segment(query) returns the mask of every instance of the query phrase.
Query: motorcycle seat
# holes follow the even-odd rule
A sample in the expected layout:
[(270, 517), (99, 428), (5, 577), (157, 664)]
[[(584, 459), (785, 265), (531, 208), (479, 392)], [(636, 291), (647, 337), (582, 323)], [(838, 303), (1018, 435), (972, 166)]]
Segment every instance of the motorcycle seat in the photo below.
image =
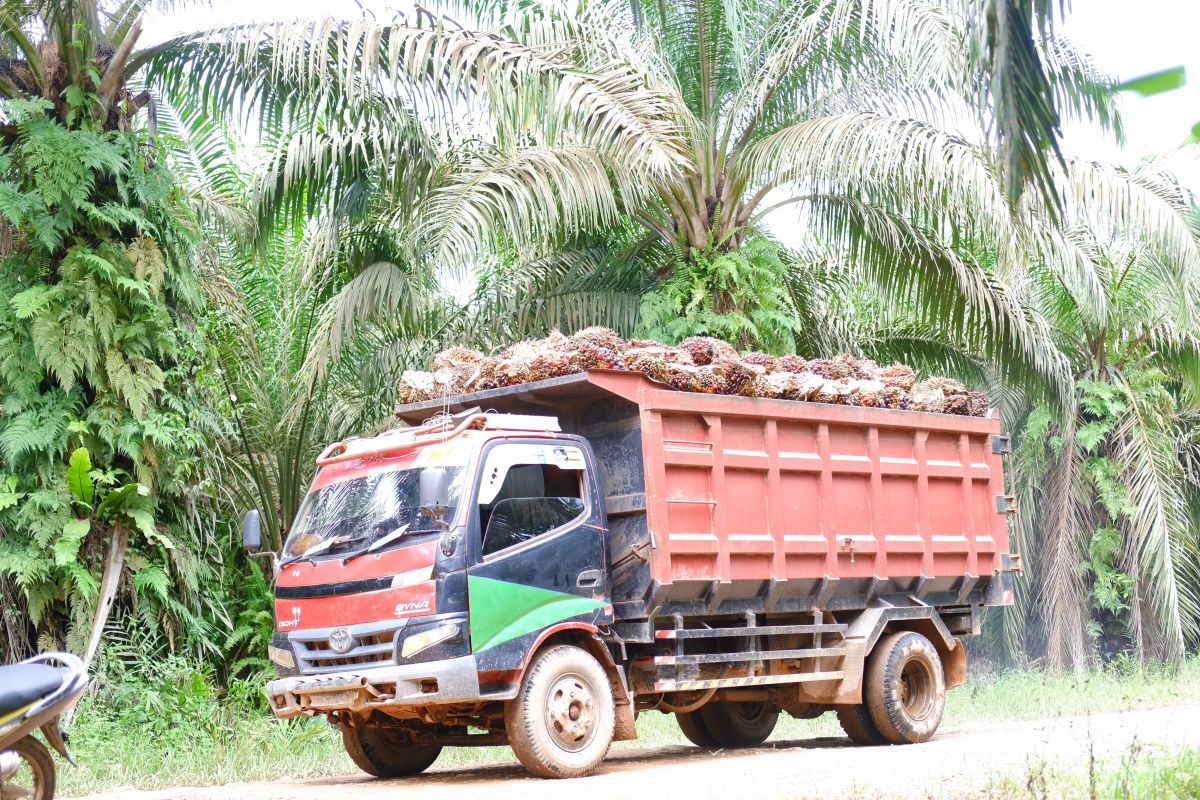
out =
[(31, 704), (61, 687), (64, 679), (64, 673), (53, 667), (42, 664), (17, 664), (0, 667), (0, 718)]

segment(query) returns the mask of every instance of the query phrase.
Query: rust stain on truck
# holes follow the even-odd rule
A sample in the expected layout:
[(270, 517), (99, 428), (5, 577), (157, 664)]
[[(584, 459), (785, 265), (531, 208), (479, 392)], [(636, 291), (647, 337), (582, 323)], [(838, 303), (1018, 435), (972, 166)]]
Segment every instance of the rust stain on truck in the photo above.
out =
[(978, 633), (982, 607), (1011, 604), (1016, 558), (1009, 553), (1002, 460), (1009, 448), (996, 419), (678, 392), (631, 372), (599, 371), (397, 408), (398, 416), (417, 427), (330, 445), (289, 539), (276, 587), (278, 631), (271, 654), (282, 676), (267, 687), (272, 707), (279, 716), (322, 714), (341, 727), (349, 754), (373, 775), (408, 775), (428, 767), (442, 746), (509, 743), (534, 774), (562, 778), (595, 770), (613, 739), (633, 738), (636, 714), (650, 709), (676, 714), (683, 732), (698, 745), (727, 747), (761, 743), (782, 711), (806, 718), (833, 710), (855, 742), (918, 742), (932, 736), (941, 718), (945, 691), (965, 679), (966, 657), (958, 637)]

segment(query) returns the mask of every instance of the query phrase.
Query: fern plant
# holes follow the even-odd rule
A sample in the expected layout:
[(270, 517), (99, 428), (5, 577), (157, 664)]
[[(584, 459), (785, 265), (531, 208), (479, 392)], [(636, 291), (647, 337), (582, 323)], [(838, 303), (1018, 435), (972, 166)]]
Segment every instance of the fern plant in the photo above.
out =
[(205, 432), (219, 423), (208, 414), (196, 376), (207, 355), (193, 322), (202, 307), (194, 271), (194, 228), (170, 171), (152, 161), (133, 133), (105, 132), (81, 119), (72, 127), (51, 115), (49, 102), (9, 100), (0, 112), (16, 133), (0, 150), (0, 451), (0, 578), (24, 607), (28, 641), (94, 653), (113, 599), (155, 610), (164, 625), (179, 632), (181, 619), (207, 616), (197, 570), (211, 546), (187, 520), (203, 480), (197, 446)]

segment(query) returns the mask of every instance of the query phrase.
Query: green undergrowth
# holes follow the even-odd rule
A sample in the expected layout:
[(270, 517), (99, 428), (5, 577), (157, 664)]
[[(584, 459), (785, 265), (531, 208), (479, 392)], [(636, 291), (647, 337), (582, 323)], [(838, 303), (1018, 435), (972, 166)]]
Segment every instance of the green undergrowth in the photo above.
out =
[(1174, 750), (1137, 745), (1132, 747), (1119, 760), (1099, 763), (1088, 769), (1064, 769), (1045, 764), (1034, 765), (1023, 774), (1000, 780), (968, 800), (1043, 800), (1050, 797), (1059, 800), (1182, 800), (1200, 797), (1200, 749)]
[[(258, 682), (236, 682), (224, 693), (218, 692), (210, 675), (179, 660), (160, 665), (151, 676), (97, 678), (95, 694), (84, 699), (71, 729), (71, 745), (80, 766), (61, 765), (60, 796), (74, 796), (126, 786), (150, 789), (176, 785), (208, 785), (247, 780), (299, 779), (353, 773), (357, 770), (343, 752), (338, 734), (321, 720), (301, 719), (283, 722), (268, 716)], [(945, 727), (983, 721), (1002, 721), (1101, 713), (1132, 708), (1200, 702), (1200, 658), (1192, 658), (1179, 673), (1150, 670), (1096, 670), (1078, 677), (1025, 670), (975, 676), (948, 695)], [(614, 750), (688, 745), (670, 715), (649, 711), (638, 718), (639, 740), (615, 744)], [(815, 720), (799, 720), (783, 715), (771, 740), (780, 741), (842, 736), (835, 715), (826, 714)], [(516, 762), (508, 748), (447, 748), (433, 768), (450, 769), (486, 764), (511, 764)]]

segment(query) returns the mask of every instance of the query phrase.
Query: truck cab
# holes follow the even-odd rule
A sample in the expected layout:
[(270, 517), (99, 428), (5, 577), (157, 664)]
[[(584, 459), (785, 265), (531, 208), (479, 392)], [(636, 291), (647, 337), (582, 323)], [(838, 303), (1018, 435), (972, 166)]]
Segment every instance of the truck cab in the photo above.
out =
[[(609, 591), (607, 524), (591, 448), (584, 438), (563, 434), (554, 417), (477, 413), (334, 445), (321, 454), (317, 473), (283, 547), (275, 588), (276, 633), (268, 652), (281, 677), (267, 688), (276, 715), (327, 713), (353, 738), (370, 723), (410, 717), (425, 726), (424, 738), (444, 743), (495, 744), (498, 737), (466, 733), (465, 717), (456, 721), (450, 711), (473, 705), (474, 712), (515, 697), (530, 657), (551, 634), (570, 631), (588, 638), (614, 620)], [(567, 729), (593, 725), (585, 716), (597, 687), (574, 686), (578, 704), (565, 710)], [(369, 772), (395, 773), (359, 754)], [(351, 756), (365, 748), (351, 742)], [(605, 652), (596, 638), (591, 649)]]

